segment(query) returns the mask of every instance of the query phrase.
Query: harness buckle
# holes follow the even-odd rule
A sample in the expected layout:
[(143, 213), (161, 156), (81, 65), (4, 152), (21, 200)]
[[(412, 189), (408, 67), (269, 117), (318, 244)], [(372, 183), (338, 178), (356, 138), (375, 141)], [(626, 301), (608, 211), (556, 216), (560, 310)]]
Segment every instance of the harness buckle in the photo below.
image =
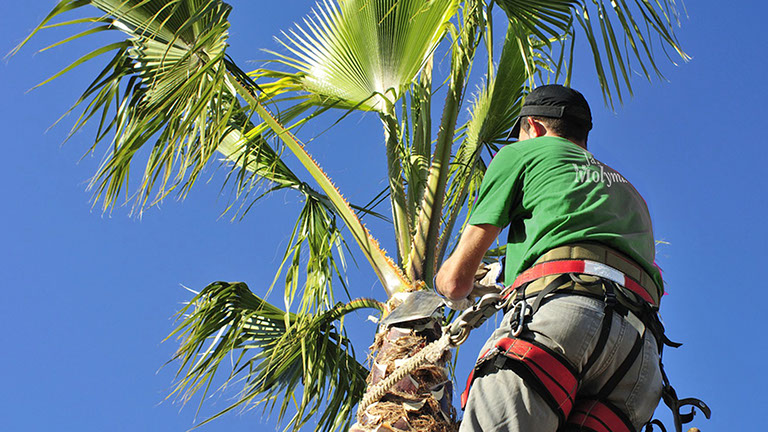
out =
[(605, 292), (604, 301), (606, 306), (613, 306), (617, 304), (617, 297), (611, 282), (605, 284), (604, 294)]

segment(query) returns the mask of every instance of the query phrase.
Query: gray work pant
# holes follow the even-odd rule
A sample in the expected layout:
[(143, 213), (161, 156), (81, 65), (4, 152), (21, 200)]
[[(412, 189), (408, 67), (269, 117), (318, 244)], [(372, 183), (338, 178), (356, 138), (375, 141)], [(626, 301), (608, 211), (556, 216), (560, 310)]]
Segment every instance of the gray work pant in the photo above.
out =
[[(514, 372), (508, 369), (501, 369), (496, 372), (474, 379), (459, 432), (479, 431), (488, 432), (556, 432), (559, 418), (541, 396)], [(534, 315), (521, 337), (542, 344), (563, 356), (581, 373), (597, 342), (603, 318), (603, 301), (582, 295), (556, 294), (544, 302)], [(661, 398), (662, 382), (657, 344), (649, 329), (645, 334), (641, 354), (608, 397), (608, 401), (623, 411), (638, 431), (650, 419)], [(615, 312), (611, 329), (604, 351), (583, 378), (576, 397), (595, 395), (611, 377), (630, 351), (638, 333), (634, 324)], [(485, 345), (483, 352), (501, 338), (512, 337), (510, 322), (513, 316), (509, 312)]]

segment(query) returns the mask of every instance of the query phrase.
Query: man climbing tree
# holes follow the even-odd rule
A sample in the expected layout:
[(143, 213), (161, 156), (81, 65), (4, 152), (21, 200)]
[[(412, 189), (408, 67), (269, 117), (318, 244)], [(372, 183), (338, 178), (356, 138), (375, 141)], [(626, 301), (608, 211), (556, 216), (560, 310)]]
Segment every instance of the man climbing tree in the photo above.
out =
[[(96, 139), (90, 150), (106, 147), (105, 158), (92, 182), (95, 200), (107, 211), (132, 196), (138, 213), (175, 192), (184, 197), (209, 166), (222, 160), (241, 216), (262, 198), (274, 193), (296, 193), (302, 205), (275, 275), (254, 293), (242, 282), (213, 282), (200, 290), (179, 313), (179, 382), (173, 393), (186, 401), (200, 390), (201, 401), (222, 375), (225, 383), (244, 383), (239, 397), (210, 419), (240, 407), (278, 407), (275, 420), (295, 429), (452, 432), (456, 428), (446, 352), (464, 341), (469, 331), (496, 309), (499, 300), (486, 298), (444, 328), (442, 301), (426, 291), (476, 195), (486, 166), (479, 156), (506, 143), (509, 130), (519, 116), (521, 98), (535, 82), (571, 80), (577, 39), (589, 42), (597, 81), (609, 106), (632, 93), (631, 75), (659, 73), (651, 41), (687, 60), (674, 34), (678, 15), (673, 1), (609, 2), (575, 0), (331, 0), (320, 2), (302, 23), (281, 34), (281, 51), (270, 54), (271, 60), (251, 72), (241, 69), (230, 54), (230, 13), (234, 8), (220, 0), (61, 0), (16, 50), (40, 30), (87, 25), (48, 49), (105, 31), (124, 33), (83, 56), (43, 83), (49, 82), (104, 53), (110, 59), (74, 105), (83, 109), (72, 132), (96, 122)], [(501, 151), (487, 177), (471, 226), (440, 278), (441, 288), (453, 299), (468, 295), (470, 284), (463, 272), (476, 267), (486, 248), (504, 225), (511, 224), (507, 281), (542, 255), (542, 261), (560, 256), (591, 260), (518, 286), (516, 311), (506, 321), (520, 340), (496, 338), (509, 355), (511, 348), (549, 346), (586, 374), (579, 395), (599, 395), (604, 376), (612, 391), (611, 361), (627, 357), (629, 368), (648, 367), (650, 389), (630, 396), (632, 422), (644, 421), (659, 397), (659, 372), (651, 332), (645, 334), (635, 316), (650, 316), (657, 305), (661, 286), (659, 274), (652, 266), (653, 241), (646, 207), (633, 188), (617, 173), (595, 161), (584, 148), (591, 120), (586, 102), (560, 87), (551, 87), (555, 97), (537, 102), (537, 92), (528, 98), (521, 142)], [(384, 190), (353, 205), (316, 160), (321, 150), (298, 136), (305, 124), (330, 117), (335, 126), (353, 110), (377, 117), (383, 129), (382, 172), (378, 174), (364, 161), (366, 178), (378, 184), (384, 175)], [(578, 386), (569, 383), (564, 397), (507, 388), (504, 394), (482, 390), (510, 371), (531, 366), (491, 354), (481, 363), (475, 393), (500, 403), (509, 395), (553, 401), (561, 419), (551, 412), (545, 428), (573, 417), (580, 408), (570, 407)], [(373, 308), (380, 318), (368, 368), (355, 355), (344, 318)], [(564, 319), (556, 307), (573, 304), (592, 313), (574, 313), (571, 331), (582, 336), (587, 363), (567, 344), (579, 339), (558, 335), (546, 322), (546, 316)], [(381, 302), (366, 287), (347, 285), (347, 254), (361, 257), (383, 290)], [(635, 362), (624, 328), (633, 322), (647, 354)], [(344, 156), (343, 145), (377, 145), (360, 138), (356, 125), (328, 156)], [(541, 301), (533, 300), (532, 308), (524, 307), (538, 290), (562, 289), (536, 312)], [(383, 233), (372, 233), (361, 217), (389, 219)], [(465, 424), (471, 427), (484, 415), (473, 396)], [(563, 289), (590, 291), (597, 298), (561, 295)], [(93, 15), (64, 16), (88, 5), (98, 8)], [(603, 305), (618, 312), (600, 328)], [(507, 28), (503, 40), (494, 40), (494, 21)], [(392, 236), (390, 253), (381, 248), (381, 234)], [(285, 285), (277, 305), (266, 295)], [(550, 355), (545, 348), (528, 349), (537, 355)], [(389, 201), (389, 209), (380, 213), (377, 205)], [(472, 83), (483, 82), (470, 99)], [(529, 378), (521, 387), (540, 386)], [(637, 281), (633, 290), (623, 275)]]
[(644, 199), (624, 177), (592, 156), (587, 149), (587, 136), (592, 127), (590, 107), (580, 92), (558, 85), (546, 85), (534, 89), (526, 99), (511, 135), (520, 141), (500, 149), (487, 170), (469, 224), (452, 256), (443, 265), (436, 278), (436, 290), (452, 301), (471, 296), (475, 273), (485, 253), (505, 226), (509, 226), (506, 254), (505, 281), (511, 296), (504, 318), (483, 349), (470, 380), (471, 391), (461, 399), (466, 405), (461, 431), (555, 431), (567, 424), (603, 431), (594, 423), (601, 423), (613, 431), (635, 431), (649, 421), (661, 397), (664, 383), (658, 354), (664, 333), (656, 318), (663, 284), (660, 272), (654, 263), (655, 246), (650, 216)]

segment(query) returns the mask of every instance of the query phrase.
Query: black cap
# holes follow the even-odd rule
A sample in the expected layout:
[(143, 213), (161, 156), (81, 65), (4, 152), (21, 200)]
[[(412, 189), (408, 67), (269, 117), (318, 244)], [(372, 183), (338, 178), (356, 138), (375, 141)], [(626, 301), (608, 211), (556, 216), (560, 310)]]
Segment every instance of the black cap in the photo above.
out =
[(579, 91), (560, 85), (545, 85), (536, 88), (526, 98), (519, 115), (509, 134), (508, 138), (518, 138), (521, 124), (522, 117), (529, 116), (556, 118), (567, 118), (585, 125), (588, 131), (592, 129), (592, 120), (590, 108), (584, 96)]

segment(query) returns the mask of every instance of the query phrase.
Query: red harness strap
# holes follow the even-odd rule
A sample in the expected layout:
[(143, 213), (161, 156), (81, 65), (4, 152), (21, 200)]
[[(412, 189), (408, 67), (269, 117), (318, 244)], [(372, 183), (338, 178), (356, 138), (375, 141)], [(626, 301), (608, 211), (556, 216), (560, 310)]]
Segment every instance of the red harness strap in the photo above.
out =
[(576, 273), (587, 274), (595, 276), (603, 277), (618, 283), (650, 304), (657, 306), (648, 292), (639, 283), (623, 273), (609, 266), (594, 261), (584, 260), (561, 260), (557, 261), (551, 261), (538, 264), (521, 273), (515, 280), (509, 289), (509, 295), (517, 288), (522, 285), (545, 276), (568, 273)]
[[(555, 412), (563, 419), (567, 418), (573, 407), (575, 395), (579, 384), (576, 372), (564, 358), (549, 349), (534, 342), (511, 338), (503, 338), (496, 343), (495, 347), (501, 354), (514, 361), (511, 368), (516, 370), (516, 366), (522, 366), (535, 381), (532, 385), (548, 402)], [(462, 410), (466, 405), (475, 370), (473, 370), (468, 379), (466, 388), (461, 397)], [(478, 364), (482, 364), (489, 359), (485, 357), (490, 350), (482, 354)]]
[(571, 427), (575, 426), (575, 430), (595, 432), (636, 432), (633, 426), (622, 412), (611, 404), (607, 402), (602, 402), (592, 399), (587, 399), (583, 400), (579, 399), (567, 420), (568, 425)]

